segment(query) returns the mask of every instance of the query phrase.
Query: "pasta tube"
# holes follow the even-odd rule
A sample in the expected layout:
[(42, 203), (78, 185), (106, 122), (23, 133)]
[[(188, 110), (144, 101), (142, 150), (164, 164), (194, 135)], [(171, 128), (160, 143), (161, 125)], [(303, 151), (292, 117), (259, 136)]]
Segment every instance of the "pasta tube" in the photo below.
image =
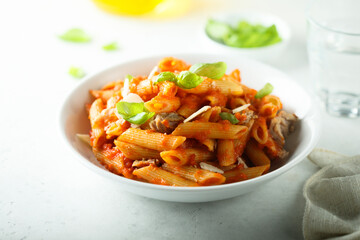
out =
[(246, 126), (219, 123), (203, 122), (188, 122), (179, 124), (177, 128), (173, 131), (172, 135), (180, 136), (184, 136), (190, 138), (204, 139), (208, 138), (213, 139), (238, 139), (246, 132), (247, 128)]
[(216, 185), (221, 184), (225, 182), (225, 177), (219, 173), (217, 173), (202, 169), (193, 167), (191, 166), (180, 166), (182, 167), (174, 166), (171, 165), (166, 163), (162, 165), (162, 168), (168, 171), (172, 172), (185, 178), (196, 182), (200, 185)]
[(154, 165), (149, 165), (149, 166), (133, 170), (133, 174), (138, 177), (146, 180), (151, 183), (163, 185), (178, 186), (197, 186), (198, 184), (193, 181), (188, 180), (176, 175), (176, 174), (166, 171), (158, 167), (152, 166)]
[(181, 145), (186, 139), (186, 137), (180, 136), (167, 135), (149, 130), (144, 130), (133, 128), (129, 128), (123, 133), (119, 136), (117, 140), (120, 141), (135, 144), (142, 147), (159, 151), (170, 150), (175, 149)]

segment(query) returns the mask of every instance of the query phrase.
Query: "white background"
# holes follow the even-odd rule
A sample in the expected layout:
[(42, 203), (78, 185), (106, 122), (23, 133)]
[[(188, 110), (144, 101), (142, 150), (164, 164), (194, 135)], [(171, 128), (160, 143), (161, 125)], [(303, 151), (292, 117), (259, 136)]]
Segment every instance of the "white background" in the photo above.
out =
[[(306, 159), (294, 168), (255, 192), (228, 200), (208, 203), (186, 204), (166, 202), (143, 198), (123, 191), (109, 181), (91, 172), (78, 163), (73, 155), (61, 140), (58, 131), (58, 116), (60, 107), (67, 93), (81, 81), (72, 78), (66, 73), (71, 65), (81, 66), (89, 73), (134, 58), (160, 53), (215, 52), (204, 43), (201, 31), (208, 16), (218, 12), (230, 11), (257, 10), (278, 15), (290, 24), (293, 36), (287, 52), (269, 63), (288, 74), (307, 89), (311, 89), (306, 51), (306, 38), (305, 1), (271, 0), (235, 1), (195, 0), (188, 14), (180, 18), (164, 20), (126, 18), (107, 14), (96, 8), (90, 0), (47, 0), (7, 1), (0, 1), (0, 183), (0, 239), (262, 239), (302, 239), (302, 216), (305, 202), (302, 196), (302, 187), (307, 178), (319, 170)], [(321, 109), (323, 131), (318, 146), (349, 155), (359, 154), (360, 120), (335, 118), (328, 115)], [(93, 36), (94, 40), (91, 44), (77, 45), (60, 41), (56, 36), (71, 27), (81, 27)], [(118, 52), (103, 52), (101, 45), (117, 40), (121, 48)]]

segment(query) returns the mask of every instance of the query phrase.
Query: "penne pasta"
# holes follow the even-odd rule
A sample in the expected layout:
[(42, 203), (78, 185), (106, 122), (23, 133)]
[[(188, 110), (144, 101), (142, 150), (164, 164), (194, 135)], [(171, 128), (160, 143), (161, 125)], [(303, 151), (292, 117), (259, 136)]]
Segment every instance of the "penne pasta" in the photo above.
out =
[(177, 166), (181, 166), (190, 163), (188, 164), (194, 165), (197, 163), (204, 161), (209, 161), (213, 159), (215, 155), (211, 152), (206, 150), (194, 148), (190, 148), (182, 149), (184, 148), (179, 148), (174, 150), (164, 151), (160, 153), (161, 158), (167, 163), (171, 165)]
[(219, 139), (218, 141), (217, 152), (217, 156), (219, 163), (220, 166), (229, 166), (235, 163), (236, 161), (235, 151), (234, 144), (234, 140), (224, 139)]
[(142, 179), (144, 179), (151, 183), (163, 185), (176, 186), (195, 186), (199, 185), (196, 182), (185, 179), (177, 175), (162, 169), (163, 168), (156, 167), (152, 165), (149, 165), (149, 166), (136, 169), (133, 172), (134, 175)]
[(170, 112), (175, 112), (180, 106), (180, 98), (176, 97), (168, 97), (160, 95), (157, 96), (153, 98), (149, 101), (145, 103), (145, 106), (149, 111), (157, 113)]
[(255, 142), (252, 140), (250, 140), (246, 146), (245, 151), (246, 154), (249, 158), (252, 163), (256, 166), (266, 166), (266, 170), (264, 171), (268, 171), (270, 167), (270, 160), (267, 156), (263, 151), (262, 149), (257, 146), (256, 142)]
[(204, 139), (208, 138), (213, 139), (235, 139), (239, 138), (246, 132), (247, 128), (246, 126), (227, 124), (220, 123), (200, 122), (186, 122), (188, 123), (183, 123), (178, 126), (171, 135), (184, 136), (189, 138)]
[(150, 159), (161, 159), (159, 151), (142, 147), (134, 144), (124, 142), (115, 140), (114, 142), (117, 148), (128, 158), (133, 160)]
[(159, 151), (176, 149), (178, 147), (186, 140), (186, 137), (182, 136), (167, 135), (160, 133), (148, 130), (144, 130), (133, 128), (129, 128), (123, 133), (119, 136), (117, 140), (120, 141), (135, 144), (142, 147)]
[(89, 92), (95, 99), (85, 105), (91, 125), (90, 135), (78, 134), (77, 137), (91, 146), (95, 156), (102, 165), (115, 174), (140, 181), (171, 186), (203, 186), (223, 184), (241, 181), (260, 176), (269, 171), (273, 159), (285, 159), (288, 153), (284, 148), (286, 138), (293, 130), (297, 116), (282, 110), (282, 103), (277, 96), (267, 95), (255, 98), (257, 91), (241, 83), (240, 70), (236, 69), (228, 74), (225, 73), (225, 64), (221, 62), (189, 65), (182, 60), (167, 56), (161, 60), (147, 76), (128, 76), (123, 80), (113, 81), (98, 89), (93, 89)]
[(125, 161), (125, 160), (122, 156), (120, 151), (114, 148), (110, 148), (109, 147), (105, 148), (93, 148), (93, 152), (95, 156), (101, 164), (105, 166), (108, 170), (115, 173), (116, 174), (122, 175), (128, 178), (134, 178), (133, 174), (132, 173), (132, 169), (131, 164), (127, 164), (130, 162)]
[(83, 142), (89, 145), (90, 146), (91, 146), (91, 142), (90, 137), (88, 134), (76, 134), (76, 135), (78, 138), (79, 139)]
[(180, 176), (198, 183), (200, 185), (206, 186), (211, 185), (217, 185), (221, 184), (225, 182), (225, 177), (219, 173), (212, 172), (207, 170), (197, 168), (190, 166), (173, 166), (169, 164), (166, 163), (162, 165), (162, 168), (166, 170), (176, 174)]
[(235, 168), (228, 171), (225, 171), (223, 175), (226, 177), (226, 183), (229, 183), (241, 181), (258, 177), (262, 175), (268, 170), (267, 167), (268, 166), (256, 166), (258, 167), (242, 168)]
[(213, 80), (212, 84), (215, 89), (219, 89), (221, 93), (226, 95), (241, 96), (243, 95), (243, 89), (241, 85), (230, 80), (226, 79), (222, 79), (220, 80)]
[(189, 94), (189, 95), (182, 99), (181, 100), (181, 106), (177, 111), (177, 113), (186, 118), (193, 114), (194, 113), (200, 108), (201, 104), (201, 98), (198, 96), (193, 94)]
[(260, 117), (256, 120), (255, 120), (254, 124), (251, 130), (251, 135), (257, 142), (261, 144), (265, 144), (268, 140), (268, 128), (266, 124), (266, 120), (264, 117)]

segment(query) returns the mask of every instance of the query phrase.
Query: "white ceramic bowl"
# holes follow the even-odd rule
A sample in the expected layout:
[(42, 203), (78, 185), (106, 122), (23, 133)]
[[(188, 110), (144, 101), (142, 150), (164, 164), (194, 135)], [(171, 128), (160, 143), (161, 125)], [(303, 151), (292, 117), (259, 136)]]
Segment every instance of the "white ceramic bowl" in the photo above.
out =
[(240, 48), (228, 46), (213, 40), (208, 36), (205, 30), (205, 24), (203, 27), (202, 32), (208, 47), (209, 51), (248, 57), (254, 59), (262, 61), (270, 62), (280, 56), (285, 50), (288, 45), (291, 36), (291, 32), (290, 28), (286, 22), (278, 17), (274, 15), (267, 14), (258, 12), (246, 11), (247, 12), (226, 13), (214, 15), (208, 18), (227, 23), (231, 25), (236, 25), (240, 21), (244, 20), (254, 24), (258, 23), (267, 26), (274, 24), (277, 28), (277, 30), (282, 40), (281, 42), (268, 46), (252, 48)]
[(74, 154), (74, 159), (78, 160), (91, 170), (105, 177), (118, 184), (119, 188), (139, 195), (162, 200), (182, 202), (204, 202), (229, 198), (249, 192), (279, 176), (300, 162), (307, 156), (317, 143), (319, 135), (319, 118), (309, 95), (297, 84), (286, 75), (271, 67), (255, 61), (236, 56), (197, 54), (169, 55), (182, 59), (191, 64), (202, 62), (208, 62), (223, 61), (227, 63), (228, 71), (239, 68), (241, 72), (242, 83), (259, 90), (266, 82), (270, 82), (274, 87), (273, 93), (281, 98), (285, 110), (295, 113), (300, 119), (297, 129), (287, 140), (286, 148), (290, 151), (289, 159), (285, 162), (279, 162), (271, 167), (271, 171), (265, 175), (256, 178), (241, 182), (217, 186), (201, 187), (173, 187), (158, 185), (127, 179), (109, 172), (98, 163), (89, 147), (77, 139), (76, 133), (89, 133), (90, 125), (83, 105), (90, 102), (89, 89), (100, 89), (105, 83), (123, 78), (126, 74), (137, 75), (147, 75), (163, 56), (158, 56), (135, 60), (112, 67), (85, 79), (67, 96), (60, 113), (60, 127), (63, 137)]

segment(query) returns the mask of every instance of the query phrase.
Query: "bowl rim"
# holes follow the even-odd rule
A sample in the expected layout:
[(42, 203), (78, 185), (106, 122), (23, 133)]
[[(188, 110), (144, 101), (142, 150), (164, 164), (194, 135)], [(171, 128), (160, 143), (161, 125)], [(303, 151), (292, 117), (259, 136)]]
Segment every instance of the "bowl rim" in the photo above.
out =
[[(230, 49), (234, 49), (238, 51), (251, 52), (274, 48), (288, 43), (290, 41), (292, 34), (291, 29), (288, 23), (280, 17), (276, 15), (264, 12), (251, 10), (245, 11), (239, 11), (227, 12), (219, 13), (208, 16), (207, 20), (202, 24), (202, 31), (206, 39), (215, 44)], [(215, 19), (220, 17), (224, 17), (227, 16), (235, 16), (239, 18), (239, 19), (243, 16), (245, 16), (244, 19), (246, 19), (246, 16), (249, 16), (261, 17), (274, 20), (274, 21), (279, 23), (287, 30), (282, 32), (277, 28), (279, 34), (282, 38), (282, 41), (271, 45), (258, 47), (248, 48), (244, 48), (229, 46), (225, 44), (216, 41), (209, 37), (206, 31), (206, 24), (209, 19)]]
[(187, 192), (191, 193), (198, 192), (207, 192), (215, 190), (224, 190), (230, 188), (239, 188), (239, 187), (267, 181), (281, 175), (305, 159), (307, 155), (311, 152), (320, 139), (321, 126), (320, 121), (320, 114), (314, 101), (311, 97), (309, 93), (288, 75), (273, 67), (258, 61), (241, 56), (236, 56), (237, 59), (242, 59), (257, 65), (261, 68), (267, 68), (283, 76), (302, 91), (304, 92), (309, 99), (310, 103), (310, 107), (302, 119), (304, 121), (310, 121), (315, 126), (312, 133), (311, 138), (303, 151), (296, 157), (292, 159), (282, 166), (264, 175), (243, 181), (226, 184), (210, 186), (188, 187), (180, 187), (160, 185), (138, 181), (114, 174), (106, 169), (95, 165), (77, 151), (71, 144), (66, 135), (65, 128), (66, 122), (65, 115), (66, 109), (70, 102), (71, 96), (80, 89), (85, 89), (83, 85), (87, 85), (89, 81), (107, 72), (110, 72), (125, 65), (138, 63), (140, 61), (146, 61), (160, 59), (167, 56), (171, 56), (182, 59), (197, 56), (202, 58), (229, 57), (235, 57), (230, 54), (186, 53), (181, 54), (177, 53), (171, 53), (167, 54), (162, 54), (143, 57), (137, 57), (130, 60), (121, 62), (94, 73), (86, 77), (68, 93), (65, 97), (58, 115), (59, 122), (58, 127), (62, 140), (69, 149), (77, 156), (77, 160), (91, 170), (102, 176), (112, 179), (122, 184), (130, 185), (133, 187), (164, 191)]

